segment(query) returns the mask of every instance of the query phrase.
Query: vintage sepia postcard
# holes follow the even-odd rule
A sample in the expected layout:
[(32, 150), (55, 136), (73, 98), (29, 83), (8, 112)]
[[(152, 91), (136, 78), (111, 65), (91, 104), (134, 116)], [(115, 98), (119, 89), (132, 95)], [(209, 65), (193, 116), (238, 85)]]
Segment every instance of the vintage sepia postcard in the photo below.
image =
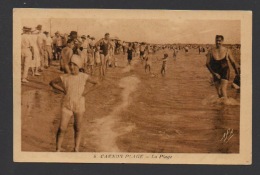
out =
[(157, 164), (195, 164), (250, 165), (252, 161), (252, 11), (184, 11), (162, 10), (126, 10), (94, 9), (17, 9), (13, 11), (13, 92), (14, 162), (52, 162), (75, 163), (134, 163)]

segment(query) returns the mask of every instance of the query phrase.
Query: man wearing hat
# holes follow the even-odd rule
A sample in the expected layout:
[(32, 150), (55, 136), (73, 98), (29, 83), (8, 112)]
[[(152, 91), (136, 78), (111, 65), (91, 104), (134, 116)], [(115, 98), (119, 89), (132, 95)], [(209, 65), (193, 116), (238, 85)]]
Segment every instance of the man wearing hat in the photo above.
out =
[(49, 32), (45, 31), (46, 32), (42, 32), (46, 35), (46, 40), (45, 45), (46, 43), (45, 48), (45, 54), (44, 61), (46, 66), (49, 67), (50, 65), (50, 63), (53, 58), (52, 50), (53, 48), (53, 41), (51, 37), (49, 36)]
[(30, 37), (31, 28), (24, 26), (22, 30), (23, 30), (23, 33), (21, 39), (21, 51), (22, 63), (24, 64), (23, 68), (22, 81), (24, 83), (30, 82), (27, 79), (28, 75), (28, 71), (31, 66), (32, 58), (33, 60), (33, 55), (34, 51), (33, 46), (31, 42)]
[(74, 40), (74, 44), (73, 53), (79, 55), (79, 51), (78, 50), (80, 47), (81, 43), (78, 38), (77, 32), (75, 31), (71, 31), (69, 36), (69, 40), (70, 39)]

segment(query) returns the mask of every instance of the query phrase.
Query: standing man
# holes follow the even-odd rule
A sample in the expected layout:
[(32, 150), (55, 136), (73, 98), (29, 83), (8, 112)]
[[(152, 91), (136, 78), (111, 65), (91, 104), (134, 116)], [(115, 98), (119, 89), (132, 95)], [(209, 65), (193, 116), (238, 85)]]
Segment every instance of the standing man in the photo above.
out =
[(140, 49), (140, 60), (143, 62), (144, 55), (146, 46), (145, 47), (145, 43), (141, 43), (140, 47), (139, 51)]
[(45, 51), (45, 55), (44, 60), (45, 68), (48, 68), (50, 65), (51, 61), (53, 58), (52, 50), (53, 48), (53, 43), (52, 39), (49, 35), (49, 32), (45, 31), (44, 33), (46, 36), (46, 40)]
[(30, 37), (31, 28), (23, 26), (23, 33), (21, 39), (21, 57), (24, 65), (23, 67), (22, 82), (25, 83), (30, 82), (27, 80), (28, 74), (28, 72), (29, 68), (30, 68), (34, 53), (33, 45), (32, 44), (29, 37)]
[(69, 37), (70, 40), (71, 38), (74, 42), (74, 44), (73, 53), (79, 55), (79, 50), (77, 49), (80, 49), (81, 42), (79, 41), (78, 36), (76, 31), (71, 31)]
[(38, 30), (37, 44), (38, 44), (40, 56), (40, 60), (41, 66), (40, 64), (40, 69), (41, 71), (43, 67), (46, 67), (44, 60), (45, 54), (46, 37), (46, 35), (42, 33), (42, 25), (37, 25), (36, 30)]
[(71, 60), (72, 54), (73, 56), (74, 41), (72, 39), (68, 39), (66, 47), (63, 48), (61, 54), (62, 59), (61, 60), (61, 70), (64, 71), (65, 75), (66, 73), (69, 74), (70, 74), (69, 64)]
[(107, 63), (109, 55), (109, 51), (111, 47), (112, 49), (112, 44), (110, 42), (110, 34), (108, 33), (106, 33), (104, 38), (103, 38), (96, 43), (96, 46), (100, 46), (100, 53), (101, 61), (102, 71), (102, 75), (105, 76), (105, 71), (107, 67)]
[(210, 73), (212, 74), (214, 82), (219, 98), (224, 98), (225, 102), (226, 101), (228, 97), (227, 93), (227, 89), (230, 77), (230, 68), (229, 63), (231, 63), (237, 77), (239, 78), (240, 76), (240, 72), (231, 52), (228, 48), (223, 46), (224, 39), (224, 35), (216, 35), (215, 40), (215, 45), (217, 45), (210, 50), (209, 51), (206, 56), (207, 58), (206, 65)]
[(173, 51), (173, 59), (176, 60), (178, 52), (177, 48), (174, 48)]

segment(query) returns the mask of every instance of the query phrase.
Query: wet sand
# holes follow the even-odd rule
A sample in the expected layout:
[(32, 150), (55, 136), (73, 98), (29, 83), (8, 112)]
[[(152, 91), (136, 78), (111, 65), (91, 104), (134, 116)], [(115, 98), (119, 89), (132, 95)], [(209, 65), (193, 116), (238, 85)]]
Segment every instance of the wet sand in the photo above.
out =
[[(108, 69), (106, 78), (102, 80), (99, 88), (91, 92), (86, 95), (86, 109), (83, 134), (80, 151), (87, 152), (146, 152), (169, 153), (239, 153), (239, 131), (240, 95), (229, 84), (228, 91), (229, 96), (232, 97), (231, 105), (225, 105), (218, 101), (215, 89), (209, 82), (209, 73), (205, 66), (205, 54), (200, 55), (196, 50), (192, 50), (188, 53), (180, 52), (175, 61), (172, 57), (172, 51), (164, 50), (153, 55), (152, 74), (144, 73), (144, 65), (136, 58), (133, 59), (133, 63), (130, 67), (126, 65), (126, 56), (118, 55), (118, 67)], [(57, 62), (55, 62), (49, 69), (44, 71), (40, 77), (30, 77), (31, 82), (22, 85), (22, 151), (33, 151), (50, 152), (55, 151), (55, 140), (56, 134), (60, 120), (60, 107), (62, 94), (54, 93), (52, 89), (48, 86), (49, 81), (61, 74)], [(63, 151), (72, 151), (74, 146), (73, 133), (73, 118), (72, 118), (67, 131), (63, 144)], [(164, 51), (169, 54), (166, 76), (162, 77), (160, 74), (161, 62), (155, 62), (156, 58), (162, 58)], [(224, 143), (222, 138), (228, 129), (233, 130), (233, 136)], [(231, 69), (231, 79), (232, 81), (235, 73)], [(98, 70), (95, 70), (95, 76), (98, 76)], [(236, 54), (236, 60), (241, 59)], [(87, 88), (91, 89), (91, 84)]]

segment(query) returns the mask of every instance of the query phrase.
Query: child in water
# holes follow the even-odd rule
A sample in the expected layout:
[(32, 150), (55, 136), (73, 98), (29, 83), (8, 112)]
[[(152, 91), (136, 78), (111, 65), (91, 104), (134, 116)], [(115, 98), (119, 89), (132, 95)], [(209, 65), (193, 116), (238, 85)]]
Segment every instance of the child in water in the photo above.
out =
[(166, 72), (166, 64), (168, 56), (169, 55), (165, 53), (163, 58), (162, 59), (162, 63), (161, 72), (162, 76), (165, 76)]
[(131, 43), (129, 43), (129, 47), (127, 51), (127, 53), (128, 65), (131, 65), (132, 58), (134, 50), (133, 49), (133, 44)]
[(80, 144), (82, 128), (82, 122), (85, 110), (85, 99), (84, 95), (86, 94), (85, 90), (85, 86), (87, 82), (97, 85), (99, 83), (94, 80), (88, 75), (79, 71), (82, 66), (81, 58), (77, 55), (73, 55), (69, 63), (70, 74), (65, 74), (51, 81), (50, 84), (53, 88), (60, 91), (64, 93), (65, 95), (62, 101), (61, 114), (61, 119), (59, 128), (57, 133), (56, 148), (56, 152), (60, 152), (65, 133), (67, 129), (70, 120), (73, 115), (74, 117), (74, 129), (75, 135), (74, 133), (75, 144), (74, 151), (78, 153)]
[(148, 68), (150, 74), (151, 72), (151, 59), (148, 53), (148, 52), (144, 54), (143, 57), (143, 58), (145, 62), (145, 73)]

